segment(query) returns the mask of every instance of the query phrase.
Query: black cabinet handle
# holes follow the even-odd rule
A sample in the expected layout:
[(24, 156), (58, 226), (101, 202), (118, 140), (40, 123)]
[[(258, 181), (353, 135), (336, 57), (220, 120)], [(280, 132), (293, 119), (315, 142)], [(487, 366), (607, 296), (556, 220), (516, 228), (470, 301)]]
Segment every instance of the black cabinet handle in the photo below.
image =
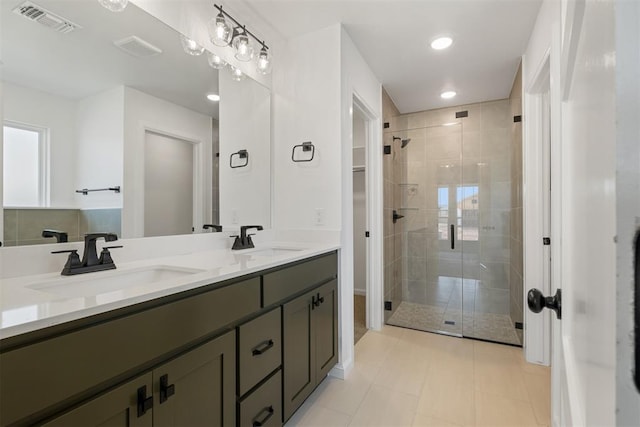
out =
[(159, 399), (160, 405), (166, 401), (175, 394), (175, 384), (169, 384), (168, 373), (160, 377), (160, 395)]
[[(259, 427), (264, 426), (267, 421), (272, 417), (274, 413), (274, 409), (273, 406), (268, 406), (261, 410), (255, 418), (254, 418), (252, 423), (253, 427)], [(261, 420), (260, 417), (264, 412), (265, 414)]]
[(274, 346), (274, 340), (273, 342), (272, 338), (261, 343), (253, 349), (252, 350), (252, 355), (255, 356), (263, 354), (265, 352)]
[(141, 387), (137, 391), (137, 417), (141, 417), (149, 410), (153, 408), (153, 396), (146, 397), (147, 391), (146, 385)]
[(557, 319), (561, 319), (561, 289), (557, 289), (556, 294), (551, 297), (545, 297), (539, 289), (530, 289), (527, 295), (527, 303), (530, 310), (535, 313), (540, 313), (546, 307), (556, 312)]
[(454, 236), (455, 232), (455, 228), (454, 224), (451, 224), (450, 227), (450, 239), (451, 249), (454, 250), (455, 248), (455, 238)]
[(317, 302), (318, 306), (323, 303), (324, 303), (324, 297), (320, 296), (319, 292), (318, 294), (317, 292)]
[(311, 309), (314, 310), (315, 306), (316, 308), (318, 304), (316, 300), (316, 296), (312, 296)]

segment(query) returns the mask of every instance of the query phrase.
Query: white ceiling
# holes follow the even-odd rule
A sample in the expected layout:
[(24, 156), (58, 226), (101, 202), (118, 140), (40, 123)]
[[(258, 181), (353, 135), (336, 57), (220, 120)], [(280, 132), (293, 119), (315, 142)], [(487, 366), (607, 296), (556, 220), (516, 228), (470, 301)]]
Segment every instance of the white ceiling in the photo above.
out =
[[(245, 0), (248, 5), (285, 39), (323, 28), (339, 22), (343, 24), (364, 58), (402, 113), (459, 105), (508, 97), (520, 58), (524, 52), (542, 0), (299, 0)], [(444, 51), (433, 51), (428, 44), (438, 35), (450, 35), (454, 40), (454, 46)], [(442, 100), (438, 95), (445, 90), (454, 90), (459, 94), (451, 100)]]

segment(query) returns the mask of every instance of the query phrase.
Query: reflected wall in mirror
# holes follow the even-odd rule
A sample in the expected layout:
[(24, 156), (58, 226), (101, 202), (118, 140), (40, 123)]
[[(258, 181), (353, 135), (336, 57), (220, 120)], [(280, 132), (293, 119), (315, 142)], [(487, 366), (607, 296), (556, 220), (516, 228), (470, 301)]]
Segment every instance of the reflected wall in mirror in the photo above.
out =
[[(2, 1), (2, 47), (4, 235), (3, 246), (55, 242), (42, 237), (43, 228), (67, 232), (70, 241), (78, 240), (87, 232), (115, 232), (123, 238), (208, 232), (203, 224), (220, 224), (231, 228), (250, 221), (270, 226), (270, 90), (249, 79), (231, 81), (228, 70), (210, 68), (206, 55), (192, 56), (185, 53), (178, 33), (131, 3), (122, 13), (111, 13), (95, 1), (38, 0), (28, 3), (69, 23), (60, 30), (19, 14), (26, 1)], [(228, 156), (240, 148), (252, 153), (250, 165), (239, 172), (229, 167)], [(207, 99), (209, 94), (220, 94), (220, 102)], [(104, 191), (77, 193), (83, 189)]]

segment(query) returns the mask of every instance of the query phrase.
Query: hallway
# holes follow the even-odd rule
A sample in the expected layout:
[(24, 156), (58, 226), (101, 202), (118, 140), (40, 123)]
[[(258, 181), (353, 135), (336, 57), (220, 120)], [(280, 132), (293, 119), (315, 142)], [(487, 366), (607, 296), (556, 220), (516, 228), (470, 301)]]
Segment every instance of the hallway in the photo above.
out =
[(355, 347), (355, 367), (346, 381), (328, 377), (315, 391), (286, 425), (291, 426), (512, 426), (550, 426), (550, 368), (525, 363), (520, 348), (451, 337), (389, 326), (385, 326), (381, 332), (368, 331)]

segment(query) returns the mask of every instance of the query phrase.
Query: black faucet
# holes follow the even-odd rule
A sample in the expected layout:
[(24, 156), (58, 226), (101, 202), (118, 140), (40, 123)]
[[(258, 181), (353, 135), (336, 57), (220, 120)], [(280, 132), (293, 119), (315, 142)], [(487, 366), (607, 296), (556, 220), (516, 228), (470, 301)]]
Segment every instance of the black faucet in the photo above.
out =
[(56, 239), (56, 243), (63, 243), (68, 242), (68, 233), (63, 231), (50, 229), (44, 229), (42, 232), (42, 237), (45, 238), (55, 237)]
[(208, 224), (203, 224), (203, 229), (213, 229), (215, 233), (216, 232), (222, 232), (223, 230), (223, 229), (222, 225)]
[(69, 250), (55, 251), (51, 253), (70, 253), (67, 261), (61, 273), (63, 275), (72, 275), (92, 272), (113, 269), (117, 268), (116, 267), (108, 249), (119, 248), (123, 246), (115, 246), (103, 247), (102, 252), (98, 258), (96, 247), (96, 239), (103, 238), (108, 242), (117, 240), (117, 235), (113, 233), (90, 233), (85, 235), (85, 242), (82, 260), (80, 260), (77, 250)]
[(250, 225), (246, 226), (240, 226), (240, 235), (229, 236), (235, 238), (232, 248), (234, 250), (254, 248), (254, 245), (251, 238), (252, 234), (247, 235), (246, 231), (249, 229), (263, 230), (263, 226), (257, 225)]

